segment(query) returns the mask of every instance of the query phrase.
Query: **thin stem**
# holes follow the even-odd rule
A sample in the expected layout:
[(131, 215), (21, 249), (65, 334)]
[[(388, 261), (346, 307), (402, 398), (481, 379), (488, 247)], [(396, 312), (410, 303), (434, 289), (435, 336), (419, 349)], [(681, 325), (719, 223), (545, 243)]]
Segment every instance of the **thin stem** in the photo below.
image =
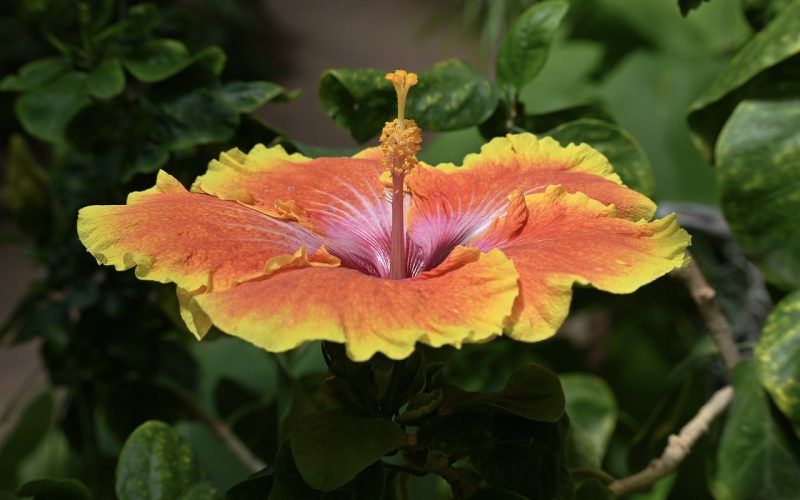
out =
[(716, 292), (708, 283), (694, 259), (692, 258), (688, 266), (671, 272), (674, 277), (684, 282), (697, 306), (710, 333), (718, 349), (720, 355), (730, 375), (741, 358), (735, 342), (735, 338), (729, 323), (715, 300)]
[(403, 188), (404, 174), (398, 173), (392, 173), (392, 216), (391, 239), (390, 279), (403, 279), (407, 277), (406, 270), (405, 240), (404, 217), (404, 193)]
[(230, 428), (226, 423), (205, 411), (192, 396), (174, 384), (166, 381), (157, 381), (158, 385), (164, 388), (180, 399), (183, 403), (196, 417), (207, 425), (210, 429), (237, 458), (252, 472), (257, 472), (265, 468), (266, 464), (252, 452)]
[(676, 470), (690, 452), (692, 447), (701, 436), (707, 431), (710, 424), (714, 419), (725, 411), (732, 401), (734, 392), (732, 386), (726, 386), (715, 393), (707, 403), (703, 405), (699, 411), (680, 431), (677, 435), (670, 435), (668, 445), (660, 457), (653, 459), (645, 469), (628, 477), (612, 482), (608, 488), (615, 494), (621, 496), (640, 490), (645, 489), (663, 477)]

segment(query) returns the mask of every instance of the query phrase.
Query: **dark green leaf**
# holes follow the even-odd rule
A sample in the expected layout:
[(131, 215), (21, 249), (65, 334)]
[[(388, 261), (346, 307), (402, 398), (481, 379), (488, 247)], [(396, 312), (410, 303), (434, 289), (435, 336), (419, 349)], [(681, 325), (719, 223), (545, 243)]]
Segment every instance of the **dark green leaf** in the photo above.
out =
[(615, 497), (605, 485), (597, 479), (590, 479), (580, 483), (576, 489), (575, 494), (575, 500), (613, 500)]
[(478, 71), (464, 61), (452, 59), (434, 65), (431, 69), (420, 73), (418, 84), (410, 90), (407, 102), (406, 114), (409, 118), (414, 119), (423, 130), (446, 131), (466, 128), (477, 125), (489, 118), (497, 105), (497, 92), (495, 86)]
[(22, 497), (33, 497), (33, 500), (90, 500), (92, 496), (89, 490), (80, 481), (72, 479), (39, 479), (27, 483), (20, 487), (16, 494)]
[(41, 208), (47, 204), (48, 174), (36, 160), (27, 142), (21, 134), (13, 134), (9, 140), (7, 158), (5, 166), (5, 179), (0, 191), (0, 203), (12, 213), (21, 213), (26, 210)]
[(171, 149), (180, 149), (202, 144), (225, 141), (231, 138), (238, 125), (238, 113), (226, 99), (215, 92), (203, 89), (199, 89), (191, 93), (183, 95), (172, 101), (162, 104), (162, 109), (167, 116), (168, 120), (164, 125), (168, 127)]
[(427, 417), (434, 414), (440, 407), (444, 399), (443, 393), (439, 388), (431, 392), (423, 392), (413, 397), (409, 402), (408, 406), (404, 412), (396, 417), (395, 421), (403, 425), (416, 424), (422, 421)]
[(771, 409), (769, 399), (759, 383), (754, 361), (743, 361), (736, 368), (733, 381), (735, 396), (726, 422), (717, 456), (718, 466), (713, 488), (716, 498), (723, 500), (785, 500), (795, 499), (800, 488), (800, 448), (797, 439), (784, 423), (777, 419), (778, 414)]
[(35, 137), (44, 141), (54, 143), (62, 143), (64, 131), (68, 122), (90, 102), (87, 92), (87, 77), (85, 73), (68, 72), (46, 85), (37, 87), (33, 90), (20, 96), (15, 103), (15, 112), (25, 130)]
[(124, 58), (124, 64), (126, 68), (134, 77), (143, 82), (150, 83), (164, 80), (184, 69), (190, 63), (191, 58), (188, 50), (182, 42), (169, 39), (151, 39), (142, 43), (130, 54)]
[(386, 122), (390, 121), (396, 112), (395, 95), (391, 85), (384, 77), (385, 72), (373, 69), (332, 69), (324, 72), (319, 82), (318, 95), (322, 108), (335, 123), (349, 132), (357, 142), (362, 143), (378, 134)]
[(110, 58), (105, 60), (101, 63), (89, 73), (87, 81), (87, 89), (90, 94), (100, 99), (109, 99), (118, 95), (124, 90), (125, 84), (125, 77), (121, 62), (116, 58)]
[(69, 70), (70, 66), (69, 61), (63, 58), (54, 57), (35, 60), (21, 67), (17, 74), (7, 76), (0, 81), (0, 91), (8, 91), (23, 92), (40, 85), (46, 84)]
[(763, 386), (771, 396), (773, 401), (790, 420), (797, 435), (800, 436), (800, 291), (796, 291), (781, 300), (769, 316), (755, 350), (759, 377)]
[(715, 143), (725, 122), (738, 101), (734, 93), (763, 72), (800, 53), (800, 2), (794, 2), (782, 11), (780, 15), (762, 31), (758, 33), (745, 45), (740, 49), (713, 84), (691, 105), (688, 120), (694, 134), (695, 143), (706, 158), (711, 158)]
[(683, 16), (686, 16), (690, 11), (695, 9), (699, 7), (701, 3), (710, 0), (678, 0), (680, 11)]
[(19, 463), (32, 452), (45, 436), (51, 424), (53, 412), (53, 399), (51, 393), (47, 392), (36, 397), (21, 414), (17, 425), (5, 436), (0, 448), (0, 489), (13, 489), (17, 484), (17, 468)]
[(586, 143), (595, 148), (608, 158), (610, 162), (625, 184), (648, 196), (653, 196), (655, 192), (655, 182), (649, 162), (643, 150), (633, 136), (619, 126), (601, 120), (585, 118), (564, 124), (546, 133), (564, 145), (571, 143)]
[(213, 484), (207, 481), (202, 481), (192, 485), (186, 490), (181, 495), (177, 500), (222, 500), (222, 494), (217, 490)]
[(137, 39), (148, 35), (157, 28), (160, 22), (158, 8), (151, 3), (143, 3), (132, 6), (127, 12), (126, 18), (120, 22), (112, 25), (104, 30), (95, 37), (95, 41), (99, 43), (122, 38)]
[(453, 386), (446, 386), (445, 391), (445, 402), (440, 410), (440, 414), (448, 414), (470, 412), (500, 412), (512, 414), (535, 421), (557, 422), (563, 414), (565, 405), (564, 395), (558, 378), (551, 372), (538, 364), (528, 363), (520, 366), (512, 373), (504, 389), (498, 392), (482, 394), (466, 392)]
[[(420, 73), (419, 82), (409, 93), (405, 116), (415, 120), (423, 130), (452, 130), (465, 128), (481, 123), (490, 116), (496, 107), (497, 95), (494, 86), (472, 67), (460, 60), (450, 60), (436, 64), (429, 70)], [(333, 69), (324, 73), (319, 84), (319, 99), (324, 110), (339, 126), (348, 131), (357, 142), (362, 143), (378, 134), (386, 122), (396, 117), (396, 97), (391, 85), (384, 77), (385, 72), (373, 69)]]
[(578, 373), (559, 375), (566, 399), (566, 412), (570, 419), (570, 427), (568, 433), (568, 440), (573, 446), (580, 445), (584, 452), (580, 455), (589, 460), (581, 465), (599, 468), (616, 424), (618, 411), (613, 392), (603, 380), (596, 376)]
[(769, 281), (786, 289), (800, 288), (800, 234), (797, 230), (796, 214), (800, 213), (800, 185), (790, 181), (800, 178), (800, 99), (783, 100), (744, 101), (736, 109), (721, 134), (717, 146), (719, 184), (722, 192), (722, 207), (731, 229), (748, 256), (760, 267)]
[(227, 100), (233, 109), (237, 112), (241, 114), (254, 112), (267, 103), (271, 101), (286, 101), (294, 97), (293, 93), (287, 92), (282, 86), (266, 81), (252, 81), (248, 82), (231, 82), (224, 85), (220, 92), (223, 98)]
[(397, 425), (386, 419), (360, 417), (339, 409), (330, 409), (307, 416), (298, 422), (291, 436), (291, 448), (297, 468), (307, 484), (316, 489), (323, 491), (332, 491), (347, 483), (363, 469), (377, 461), (384, 455), (402, 446), (405, 442), (405, 434)]
[(230, 488), (225, 495), (225, 500), (263, 500), (267, 498), (272, 488), (274, 477), (273, 468), (267, 468), (262, 470)]
[(551, 0), (543, 2), (536, 3), (516, 19), (503, 40), (498, 53), (496, 67), (496, 73), (498, 84), (502, 86), (509, 85), (518, 90), (535, 78), (546, 62), (551, 44), (556, 31), (567, 11), (569, 6), (566, 2), (559, 0)]
[(172, 500), (177, 498), (192, 485), (201, 479), (201, 474), (193, 452), (189, 444), (173, 429), (167, 424), (157, 421), (150, 421), (141, 425), (133, 432), (125, 443), (121, 452), (116, 472), (116, 494), (120, 500)]
[[(275, 459), (273, 479), (271, 488), (269, 491), (269, 500), (275, 500), (314, 499), (318, 497), (317, 492), (306, 484), (299, 472), (292, 454), (291, 446), (287, 438), (279, 448)], [(254, 497), (253, 500), (260, 500), (265, 497), (263, 496)]]

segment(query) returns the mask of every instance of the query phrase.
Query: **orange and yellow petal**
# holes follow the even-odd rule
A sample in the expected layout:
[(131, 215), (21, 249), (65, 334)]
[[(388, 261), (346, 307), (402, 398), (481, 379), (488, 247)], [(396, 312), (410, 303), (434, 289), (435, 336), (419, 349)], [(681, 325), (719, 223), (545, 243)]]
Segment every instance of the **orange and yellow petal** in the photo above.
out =
[(268, 277), (244, 283), (229, 290), (197, 296), (194, 300), (215, 325), (224, 331), (273, 352), (286, 351), (308, 340), (327, 340), (345, 343), (349, 356), (356, 361), (366, 360), (378, 352), (395, 359), (402, 359), (412, 352), (417, 341), (434, 347), (480, 341), (502, 332), (505, 318), (509, 315), (518, 292), (518, 276), (512, 263), (499, 249), (484, 253), (476, 248), (458, 247), (438, 268), (406, 280), (389, 280), (372, 277), (351, 269), (310, 267), (275, 273)]
[(613, 293), (629, 293), (686, 263), (685, 252), (691, 237), (677, 225), (675, 214), (650, 222), (641, 220), (637, 222), (618, 217), (614, 207), (605, 205), (581, 193), (569, 193), (559, 186), (551, 186), (545, 192), (526, 196), (527, 219), (522, 228), (504, 240), (496, 238), (499, 233), (490, 230), (470, 243), (485, 251), (498, 247), (514, 262), (520, 277), (520, 293), (505, 331), (514, 338), (526, 341), (542, 340), (554, 334), (569, 312), (573, 283), (590, 284), (601, 290)]
[[(112, 265), (119, 271), (135, 267), (138, 278), (163, 282), (173, 282), (188, 293), (229, 288), (241, 281), (265, 274), (269, 259), (296, 251), (302, 246), (314, 252), (322, 245), (317, 236), (295, 223), (275, 219), (235, 201), (223, 200), (204, 194), (190, 193), (175, 179), (162, 171), (158, 175), (156, 186), (148, 190), (131, 194), (126, 205), (92, 206), (81, 209), (78, 218), (78, 233), (82, 242), (101, 264)], [(201, 321), (196, 329), (199, 333), (204, 327)]]

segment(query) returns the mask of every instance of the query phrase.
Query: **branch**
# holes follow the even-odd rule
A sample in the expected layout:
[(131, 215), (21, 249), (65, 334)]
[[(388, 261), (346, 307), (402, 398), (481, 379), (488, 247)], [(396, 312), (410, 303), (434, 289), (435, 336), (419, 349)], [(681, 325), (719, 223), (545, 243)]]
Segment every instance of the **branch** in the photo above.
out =
[(691, 258), (689, 265), (671, 272), (674, 277), (684, 282), (698, 308), (709, 331), (717, 347), (719, 353), (730, 375), (740, 360), (740, 356), (731, 327), (715, 300), (716, 292), (708, 283), (694, 259)]
[(612, 482), (608, 487), (614, 494), (622, 496), (648, 487), (677, 468), (690, 452), (692, 447), (701, 436), (707, 431), (710, 424), (713, 420), (727, 409), (733, 398), (733, 389), (730, 385), (716, 391), (707, 403), (703, 405), (697, 414), (680, 431), (678, 435), (670, 435), (668, 445), (661, 456), (651, 461), (645, 469), (629, 477)]

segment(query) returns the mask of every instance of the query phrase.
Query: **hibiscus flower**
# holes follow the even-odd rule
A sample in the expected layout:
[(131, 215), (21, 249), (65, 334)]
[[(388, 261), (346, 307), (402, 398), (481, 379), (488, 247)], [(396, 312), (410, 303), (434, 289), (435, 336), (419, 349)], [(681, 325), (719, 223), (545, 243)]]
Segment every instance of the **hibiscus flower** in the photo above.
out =
[(159, 172), (154, 188), (130, 194), (126, 205), (85, 207), (79, 213), (78, 230), (81, 241), (99, 262), (123, 270), (133, 268), (140, 279), (176, 283), (182, 318), (191, 332), (200, 340), (212, 326), (273, 352), (289, 350), (308, 340), (343, 342), (352, 360), (363, 361), (379, 352), (397, 360), (410, 355), (418, 341), (434, 347), (484, 341), (502, 334), (527, 343), (552, 337), (567, 316), (574, 283), (614, 293), (628, 293), (684, 264), (689, 235), (678, 226), (674, 214), (654, 221), (655, 205), (649, 198), (624, 186), (604, 156), (586, 144), (562, 146), (554, 140), (523, 133), (493, 139), (461, 164), (427, 165), (415, 159), (422, 139), (418, 126), (403, 116), (405, 97), (417, 76), (399, 71), (387, 75), (398, 92), (398, 119), (386, 124), (379, 148), (370, 148), (352, 157), (312, 159), (274, 147), (255, 146), (248, 154), (236, 149), (221, 154), (188, 190), (166, 172)]

